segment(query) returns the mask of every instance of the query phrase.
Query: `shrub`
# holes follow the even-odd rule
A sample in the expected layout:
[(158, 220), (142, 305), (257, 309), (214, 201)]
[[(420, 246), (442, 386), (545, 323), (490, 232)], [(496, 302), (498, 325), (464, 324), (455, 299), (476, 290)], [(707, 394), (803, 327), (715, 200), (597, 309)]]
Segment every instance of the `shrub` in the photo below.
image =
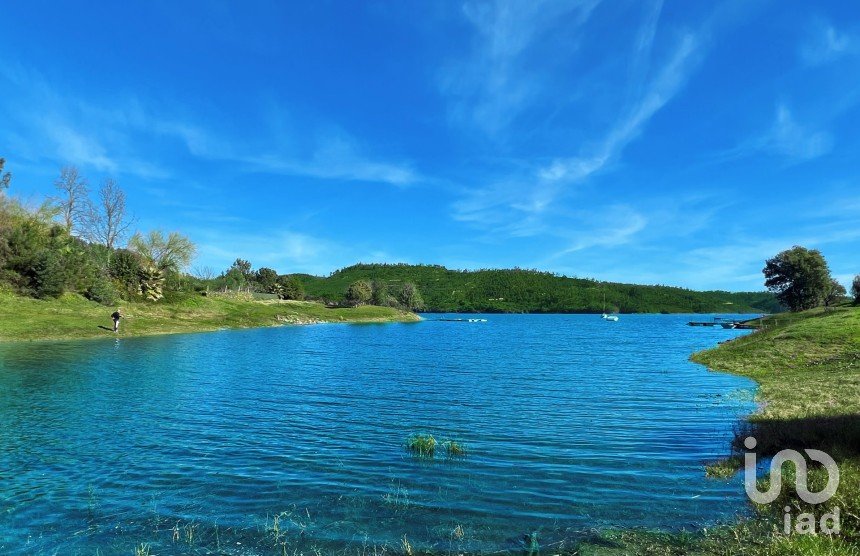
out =
[(103, 276), (99, 276), (89, 286), (84, 292), (84, 296), (90, 300), (108, 306), (117, 304), (120, 300), (121, 296), (111, 280)]
[(57, 298), (64, 292), (66, 278), (64, 270), (64, 266), (60, 257), (54, 251), (46, 250), (39, 254), (33, 268), (33, 287), (35, 295), (40, 298)]
[(136, 253), (123, 249), (115, 251), (110, 258), (108, 269), (110, 276), (116, 280), (120, 285), (125, 297), (129, 298), (140, 294), (141, 283), (140, 278), (142, 267), (140, 259)]

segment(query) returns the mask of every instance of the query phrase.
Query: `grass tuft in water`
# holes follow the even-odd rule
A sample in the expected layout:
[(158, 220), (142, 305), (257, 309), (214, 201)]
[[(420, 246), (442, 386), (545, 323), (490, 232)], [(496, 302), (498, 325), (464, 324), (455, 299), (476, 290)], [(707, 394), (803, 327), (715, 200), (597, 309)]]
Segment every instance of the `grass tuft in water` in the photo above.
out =
[(462, 458), (466, 456), (467, 452), (466, 447), (463, 443), (453, 440), (437, 441), (432, 435), (426, 434), (414, 434), (407, 439), (406, 448), (413, 456), (430, 459), (434, 458), (436, 454), (437, 448), (442, 448), (448, 458)]
[(461, 458), (466, 456), (466, 448), (464, 444), (458, 442), (453, 440), (448, 440), (444, 444), (446, 451), (448, 457), (453, 458)]
[(433, 458), (435, 454), (437, 443), (436, 439), (431, 435), (415, 434), (408, 439), (407, 448), (409, 452), (418, 457)]
[(733, 456), (716, 461), (705, 466), (705, 471), (706, 477), (713, 479), (729, 479), (733, 477), (743, 468), (744, 460), (742, 456), (738, 455), (731, 455)]
[(149, 543), (142, 543), (134, 548), (134, 556), (150, 556), (151, 552), (151, 547)]

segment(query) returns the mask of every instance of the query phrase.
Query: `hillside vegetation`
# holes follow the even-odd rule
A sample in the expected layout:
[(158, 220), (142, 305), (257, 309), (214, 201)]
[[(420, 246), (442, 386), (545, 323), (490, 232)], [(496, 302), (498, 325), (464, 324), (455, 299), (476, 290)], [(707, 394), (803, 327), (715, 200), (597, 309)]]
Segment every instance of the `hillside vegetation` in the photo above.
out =
[(560, 276), (551, 273), (520, 269), (464, 271), (451, 270), (439, 265), (358, 264), (334, 272), (328, 278), (301, 274), (294, 275), (303, 285), (308, 296), (341, 302), (349, 285), (359, 280), (383, 283), (392, 290), (409, 281), (419, 287), (427, 312), (498, 312), (595, 313), (603, 311), (605, 294), (607, 311), (628, 313), (639, 312), (704, 313), (773, 313), (781, 310), (774, 296), (767, 292), (733, 293), (721, 291), (699, 292), (676, 287), (623, 284)]

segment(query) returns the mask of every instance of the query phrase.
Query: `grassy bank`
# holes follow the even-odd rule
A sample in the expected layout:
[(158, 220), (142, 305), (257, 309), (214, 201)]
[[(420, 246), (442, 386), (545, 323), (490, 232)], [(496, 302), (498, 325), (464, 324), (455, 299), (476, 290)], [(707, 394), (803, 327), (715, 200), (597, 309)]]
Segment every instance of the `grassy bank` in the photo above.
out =
[[(415, 314), (389, 308), (370, 306), (350, 308), (328, 308), (319, 303), (292, 301), (257, 301), (241, 298), (207, 297), (195, 295), (169, 302), (147, 303), (124, 303), (120, 305), (124, 317), (121, 322), (119, 336), (125, 337), (216, 330), (226, 328), (242, 328), (327, 322), (369, 323), (374, 322), (408, 322), (418, 320)], [(38, 300), (0, 292), (0, 341), (90, 338), (112, 336), (110, 314), (116, 309), (95, 303), (73, 294), (67, 294), (57, 300)]]
[[(598, 542), (579, 547), (576, 554), (611, 554), (792, 555), (860, 555), (860, 308), (844, 306), (829, 310), (818, 309), (796, 314), (771, 316), (760, 321), (764, 329), (693, 356), (693, 360), (714, 370), (750, 377), (758, 382), (760, 409), (738, 433), (733, 449), (734, 457), (714, 467), (723, 473), (741, 463), (742, 440), (751, 433), (758, 441), (757, 452), (760, 458), (771, 456), (783, 448), (824, 450), (834, 457), (840, 467), (841, 481), (835, 497), (819, 507), (806, 506), (793, 489), (793, 468), (784, 466), (785, 479), (782, 496), (772, 504), (755, 508), (754, 518), (736, 524), (682, 534), (635, 531), (616, 531), (603, 535)], [(790, 506), (793, 514), (812, 512), (816, 517), (837, 507), (841, 510), (841, 536), (783, 534), (783, 509)], [(810, 470), (810, 491), (822, 490), (827, 478), (824, 469)]]

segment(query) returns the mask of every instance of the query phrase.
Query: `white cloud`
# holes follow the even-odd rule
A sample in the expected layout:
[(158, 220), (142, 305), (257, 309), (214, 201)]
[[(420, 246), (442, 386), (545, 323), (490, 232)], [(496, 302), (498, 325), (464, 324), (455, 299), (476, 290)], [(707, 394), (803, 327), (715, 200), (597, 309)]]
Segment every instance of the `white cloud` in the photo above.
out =
[(581, 181), (603, 168), (605, 164), (618, 156), (627, 144), (638, 136), (646, 123), (678, 92), (685, 82), (695, 62), (697, 41), (695, 35), (687, 34), (682, 37), (671, 58), (650, 83), (644, 93), (634, 104), (631, 110), (611, 128), (609, 129), (596, 152), (589, 155), (582, 155), (566, 159), (559, 159), (539, 171), (539, 177), (548, 181), (559, 181), (576, 182)]
[[(636, 100), (612, 126), (606, 130), (594, 149), (574, 156), (532, 166), (526, 175), (499, 181), (488, 186), (467, 191), (463, 198), (453, 204), (452, 218), (515, 236), (538, 235), (567, 224), (563, 222), (551, 226), (544, 221), (547, 216), (560, 216), (555, 206), (561, 196), (569, 193), (571, 186), (583, 183), (620, 156), (624, 148), (641, 133), (647, 122), (679, 92), (698, 60), (698, 41), (695, 35), (688, 33), (681, 37), (670, 58), (656, 73)], [(600, 235), (610, 238), (609, 242), (625, 240), (644, 228), (646, 222), (633, 220), (634, 225), (621, 227), (626, 233), (618, 234), (618, 230), (607, 232), (596, 229), (595, 238)], [(578, 242), (574, 240), (571, 246), (573, 251), (600, 244), (594, 241)], [(657, 25), (652, 16), (651, 25)]]
[(806, 40), (800, 45), (799, 54), (802, 61), (810, 65), (818, 65), (832, 61), (843, 55), (857, 52), (860, 47), (860, 40), (855, 36), (838, 30), (832, 25), (823, 21), (817, 21)]
[(828, 153), (833, 148), (833, 140), (830, 134), (824, 131), (817, 131), (804, 126), (797, 122), (788, 108), (781, 103), (777, 108), (775, 120), (772, 127), (767, 134), (760, 139), (759, 144), (764, 150), (802, 160), (813, 159)]
[(539, 75), (530, 69), (539, 61), (528, 56), (536, 42), (546, 37), (553, 27), (564, 21), (564, 37), (569, 45), (570, 38), (587, 19), (600, 0), (579, 0), (570, 2), (559, 0), (524, 0), (508, 1), (498, 0), (490, 3), (468, 2), (463, 6), (463, 14), (475, 30), (473, 50), (461, 60), (445, 67), (440, 79), (441, 90), (451, 99), (450, 110), (455, 120), (468, 122), (489, 133), (496, 133), (510, 124), (528, 104), (534, 101), (541, 89)]
[(253, 170), (279, 174), (306, 176), (323, 179), (338, 179), (356, 181), (383, 183), (399, 186), (411, 185), (421, 179), (409, 164), (376, 160), (360, 153), (353, 139), (341, 132), (319, 139), (310, 156), (304, 157), (289, 153), (239, 155), (237, 160), (246, 164)]

